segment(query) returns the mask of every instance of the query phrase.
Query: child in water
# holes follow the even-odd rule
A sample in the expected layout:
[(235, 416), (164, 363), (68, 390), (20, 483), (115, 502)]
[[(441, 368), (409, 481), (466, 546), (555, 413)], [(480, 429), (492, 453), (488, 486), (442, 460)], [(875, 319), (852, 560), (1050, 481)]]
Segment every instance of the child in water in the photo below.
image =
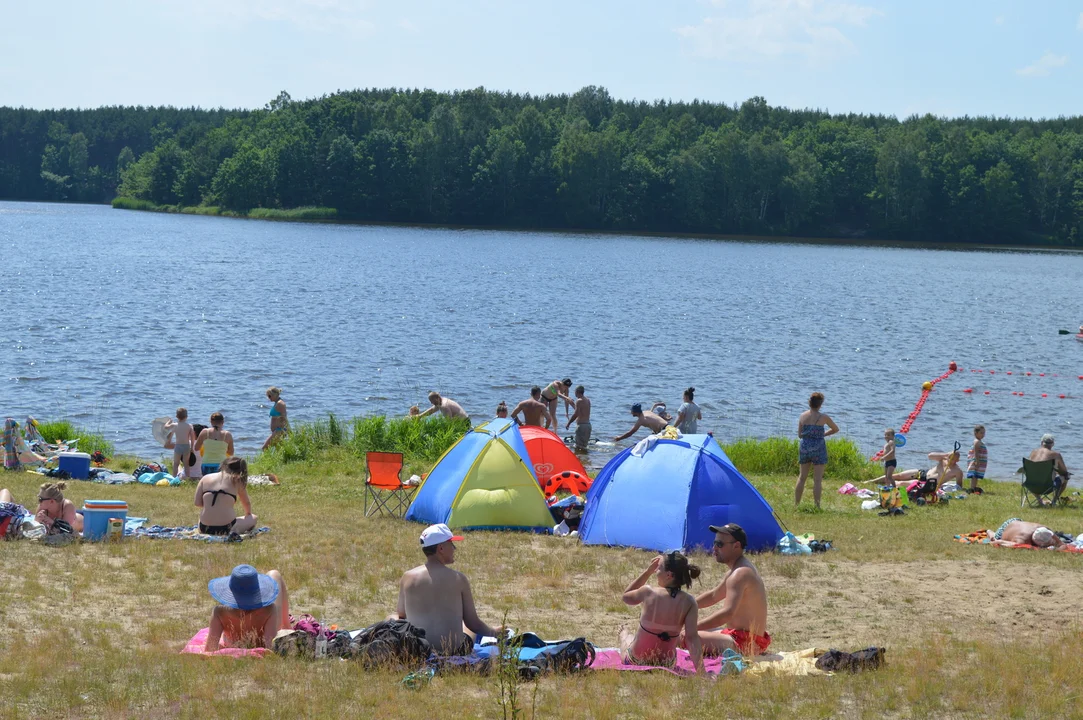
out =
[(895, 429), (889, 428), (884, 431), (884, 437), (885, 443), (881, 453), (881, 458), (884, 464), (884, 472), (885, 484), (892, 484), (894, 471), (897, 466), (895, 438)]
[(967, 479), (971, 482), (967, 492), (980, 495), (984, 491), (977, 485), (984, 477), (987, 465), (987, 448), (983, 441), (985, 434), (985, 427), (981, 424), (973, 426), (974, 441), (968, 453)]

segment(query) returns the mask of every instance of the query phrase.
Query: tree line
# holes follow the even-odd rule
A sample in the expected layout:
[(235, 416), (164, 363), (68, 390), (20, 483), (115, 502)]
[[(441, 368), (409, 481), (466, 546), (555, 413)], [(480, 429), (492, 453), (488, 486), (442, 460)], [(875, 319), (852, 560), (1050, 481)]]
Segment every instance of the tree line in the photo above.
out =
[(212, 206), (242, 214), (257, 208), (329, 207), (345, 219), (491, 226), (733, 234), (888, 238), (933, 242), (1083, 245), (1083, 117), (1047, 119), (896, 117), (777, 108), (758, 96), (736, 106), (715, 103), (615, 101), (604, 88), (588, 87), (573, 94), (537, 96), (477, 90), (450, 93), (392, 89), (357, 90), (297, 102), (284, 92), (259, 111), (147, 108), (51, 111), (0, 108), (0, 197), (105, 202), (115, 195), (170, 206)]

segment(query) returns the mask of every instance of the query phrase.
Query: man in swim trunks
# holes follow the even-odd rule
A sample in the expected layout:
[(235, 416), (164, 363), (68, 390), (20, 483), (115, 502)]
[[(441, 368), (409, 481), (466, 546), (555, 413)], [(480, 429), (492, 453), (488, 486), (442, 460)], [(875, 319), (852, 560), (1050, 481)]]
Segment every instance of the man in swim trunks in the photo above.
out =
[(573, 414), (566, 424), (567, 430), (574, 420), (577, 424), (574, 443), (576, 451), (587, 451), (592, 431), (592, 426), (590, 421), (591, 407), (591, 401), (585, 395), (585, 389), (583, 385), (578, 385), (575, 390), (575, 409)]
[[(701, 614), (697, 625), (705, 656), (719, 655), (726, 649), (736, 650), (747, 656), (764, 654), (772, 641), (766, 630), (767, 612), (766, 589), (757, 569), (744, 555), (747, 538), (745, 531), (734, 522), (721, 526), (710, 526), (710, 530), (715, 533), (713, 552), (716, 561), (728, 565), (729, 571), (717, 587), (698, 596), (697, 605), (701, 610), (722, 603), (721, 607), (713, 612)], [(682, 648), (686, 644), (682, 637)]]
[(428, 398), (432, 406), (415, 417), (425, 417), (437, 411), (449, 418), (463, 418), (469, 420), (468, 416), (460, 405), (450, 398), (444, 398), (438, 393), (434, 391), (429, 393)]
[(1011, 518), (1002, 524), (998, 530), (990, 534), (990, 539), (994, 545), (1011, 547), (1018, 545), (1031, 545), (1044, 548), (1061, 546), (1066, 543), (1057, 533), (1044, 526), (1037, 523), (1023, 521), (1018, 518)]
[(667, 421), (652, 411), (643, 411), (640, 403), (636, 403), (631, 406), (631, 414), (636, 418), (636, 422), (632, 429), (624, 434), (614, 438), (614, 442), (618, 442), (627, 438), (634, 434), (639, 428), (644, 427), (648, 428), (652, 434), (661, 432), (667, 425)]
[(270, 648), (277, 633), (282, 629), (291, 629), (288, 596), (283, 578), (277, 570), (271, 570), (266, 574), (258, 573), (251, 565), (239, 565), (234, 568), (231, 575), (211, 580), (208, 587), (211, 594), (220, 604), (214, 608), (205, 647), (206, 652), (216, 652), (221, 642), (224, 638), (228, 647), (259, 647)]
[(465, 575), (448, 567), (454, 562), (456, 549), (454, 542), (464, 539), (454, 535), (445, 524), (436, 524), (425, 529), (420, 536), (420, 544), (426, 559), (424, 564), (406, 572), (401, 578), (396, 612), (391, 619), (405, 619), (415, 626), (425, 631), (426, 637), (438, 653), (446, 655), (468, 655), (473, 651), (474, 639), (464, 631), (464, 626), (479, 638), (483, 636), (498, 636), (500, 630), (492, 628), (479, 619), (475, 607), (470, 584)]
[[(531, 390), (531, 397), (519, 403), (512, 412), (511, 417), (521, 426), (525, 425), (542, 427), (542, 421), (544, 418), (545, 428), (557, 428), (555, 418), (551, 413), (548, 405), (541, 401), (541, 388), (535, 385)], [(521, 412), (525, 419), (521, 422), (518, 416)]]
[(1054, 464), (1054, 483), (1056, 488), (1054, 493), (1053, 504), (1057, 503), (1066, 485), (1071, 474), (1068, 470), (1061, 453), (1053, 450), (1055, 439), (1053, 435), (1048, 434), (1042, 435), (1040, 447), (1032, 451), (1029, 456), (1029, 460), (1039, 462), (1053, 460)]

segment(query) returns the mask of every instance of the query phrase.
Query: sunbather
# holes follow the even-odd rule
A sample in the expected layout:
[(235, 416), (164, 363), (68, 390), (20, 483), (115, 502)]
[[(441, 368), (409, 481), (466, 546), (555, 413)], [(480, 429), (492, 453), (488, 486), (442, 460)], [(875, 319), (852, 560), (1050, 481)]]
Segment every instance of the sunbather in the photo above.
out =
[(1044, 548), (1049, 547), (1059, 547), (1065, 543), (1058, 535), (1058, 533), (1041, 524), (1023, 521), (1017, 518), (1012, 518), (1004, 522), (997, 531), (988, 533), (993, 545), (1012, 547), (1019, 545), (1031, 545)]
[(424, 630), (427, 638), (437, 652), (448, 655), (468, 655), (473, 651), (474, 638), (464, 632), (464, 628), (479, 636), (497, 636), (500, 631), (489, 626), (478, 618), (469, 581), (465, 575), (448, 567), (455, 561), (455, 541), (461, 541), (462, 537), (454, 536), (446, 524), (436, 524), (425, 529), (420, 536), (420, 544), (426, 559), (424, 564), (408, 571), (401, 577), (396, 611), (390, 619), (406, 619), (414, 626)]
[(231, 575), (210, 580), (208, 587), (210, 593), (220, 604), (213, 609), (205, 650), (209, 652), (217, 651), (222, 641), (229, 647), (259, 647), (270, 648), (278, 630), (291, 628), (287, 589), (281, 574), (276, 570), (271, 570), (266, 574), (258, 573), (254, 567), (244, 564), (235, 567)]
[[(689, 639), (691, 657), (697, 672), (703, 674), (702, 647), (697, 630), (698, 614), (696, 599), (681, 588), (691, 586), (691, 581), (699, 576), (700, 570), (678, 551), (654, 558), (646, 570), (628, 586), (621, 598), (627, 605), (643, 605), (638, 629), (632, 633), (622, 626), (620, 632), (621, 655), (625, 663), (633, 665), (672, 665), (676, 658), (677, 642), (682, 633)], [(657, 586), (644, 586), (652, 574), (656, 576)]]
[[(247, 463), (243, 458), (231, 457), (222, 462), (220, 471), (204, 475), (197, 484), (195, 494), (195, 505), (201, 508), (199, 527), (201, 533), (212, 535), (228, 535), (232, 533), (242, 534), (255, 528), (258, 518), (252, 512), (250, 500), (246, 490), (248, 475)], [(235, 505), (239, 500), (245, 512), (244, 516), (237, 518)]]
[[(745, 531), (734, 522), (721, 526), (710, 526), (710, 530), (715, 533), (713, 552), (716, 561), (728, 565), (729, 571), (717, 587), (696, 597), (698, 608), (704, 609), (721, 602), (721, 608), (701, 617), (698, 622), (699, 634), (705, 656), (719, 655), (726, 649), (736, 650), (749, 657), (764, 653), (772, 640), (766, 630), (767, 612), (766, 590), (757, 569), (744, 555), (747, 538)], [(687, 647), (687, 637), (682, 642), (682, 646)]]
[[(69, 533), (81, 533), (83, 529), (83, 517), (81, 513), (76, 512), (76, 506), (70, 500), (64, 499), (63, 490), (67, 487), (64, 482), (41, 484), (38, 495), (38, 508), (35, 516), (35, 520), (45, 526), (50, 534)], [(16, 503), (10, 491), (3, 488), (0, 492), (0, 503)]]
[(867, 484), (871, 483), (880, 484), (893, 481), (897, 487), (905, 489), (915, 480), (921, 481), (936, 480), (938, 487), (953, 480), (962, 485), (964, 476), (963, 470), (958, 464), (960, 454), (957, 449), (950, 452), (933, 452), (928, 454), (929, 460), (935, 462), (935, 466), (927, 470), (915, 469), (894, 473), (889, 481), (886, 475), (864, 482)]

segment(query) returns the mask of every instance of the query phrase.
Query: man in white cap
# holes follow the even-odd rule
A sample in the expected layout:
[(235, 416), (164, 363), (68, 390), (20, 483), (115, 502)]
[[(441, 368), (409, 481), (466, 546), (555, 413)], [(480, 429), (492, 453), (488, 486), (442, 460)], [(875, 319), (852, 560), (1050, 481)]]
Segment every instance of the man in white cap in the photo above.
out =
[(990, 534), (990, 539), (993, 545), (1012, 547), (1019, 545), (1030, 545), (1042, 548), (1058, 548), (1065, 543), (1056, 532), (1041, 524), (1023, 521), (1017, 518), (1012, 518), (1004, 522), (998, 530)]
[(481, 621), (476, 612), (470, 584), (465, 575), (448, 567), (455, 561), (455, 541), (461, 541), (463, 537), (455, 536), (445, 524), (436, 524), (425, 528), (420, 537), (420, 545), (426, 558), (424, 564), (408, 571), (402, 576), (395, 617), (407, 620), (413, 625), (424, 630), (426, 638), (439, 653), (447, 655), (470, 655), (475, 640), (464, 631), (464, 627), (477, 636), (497, 636), (498, 631)]
[(1053, 435), (1048, 433), (1043, 435), (1040, 441), (1040, 447), (1032, 451), (1029, 456), (1029, 460), (1037, 462), (1052, 460), (1054, 464), (1054, 478), (1055, 490), (1052, 503), (1056, 504), (1066, 486), (1071, 473), (1068, 471), (1061, 453), (1053, 450), (1055, 439)]

